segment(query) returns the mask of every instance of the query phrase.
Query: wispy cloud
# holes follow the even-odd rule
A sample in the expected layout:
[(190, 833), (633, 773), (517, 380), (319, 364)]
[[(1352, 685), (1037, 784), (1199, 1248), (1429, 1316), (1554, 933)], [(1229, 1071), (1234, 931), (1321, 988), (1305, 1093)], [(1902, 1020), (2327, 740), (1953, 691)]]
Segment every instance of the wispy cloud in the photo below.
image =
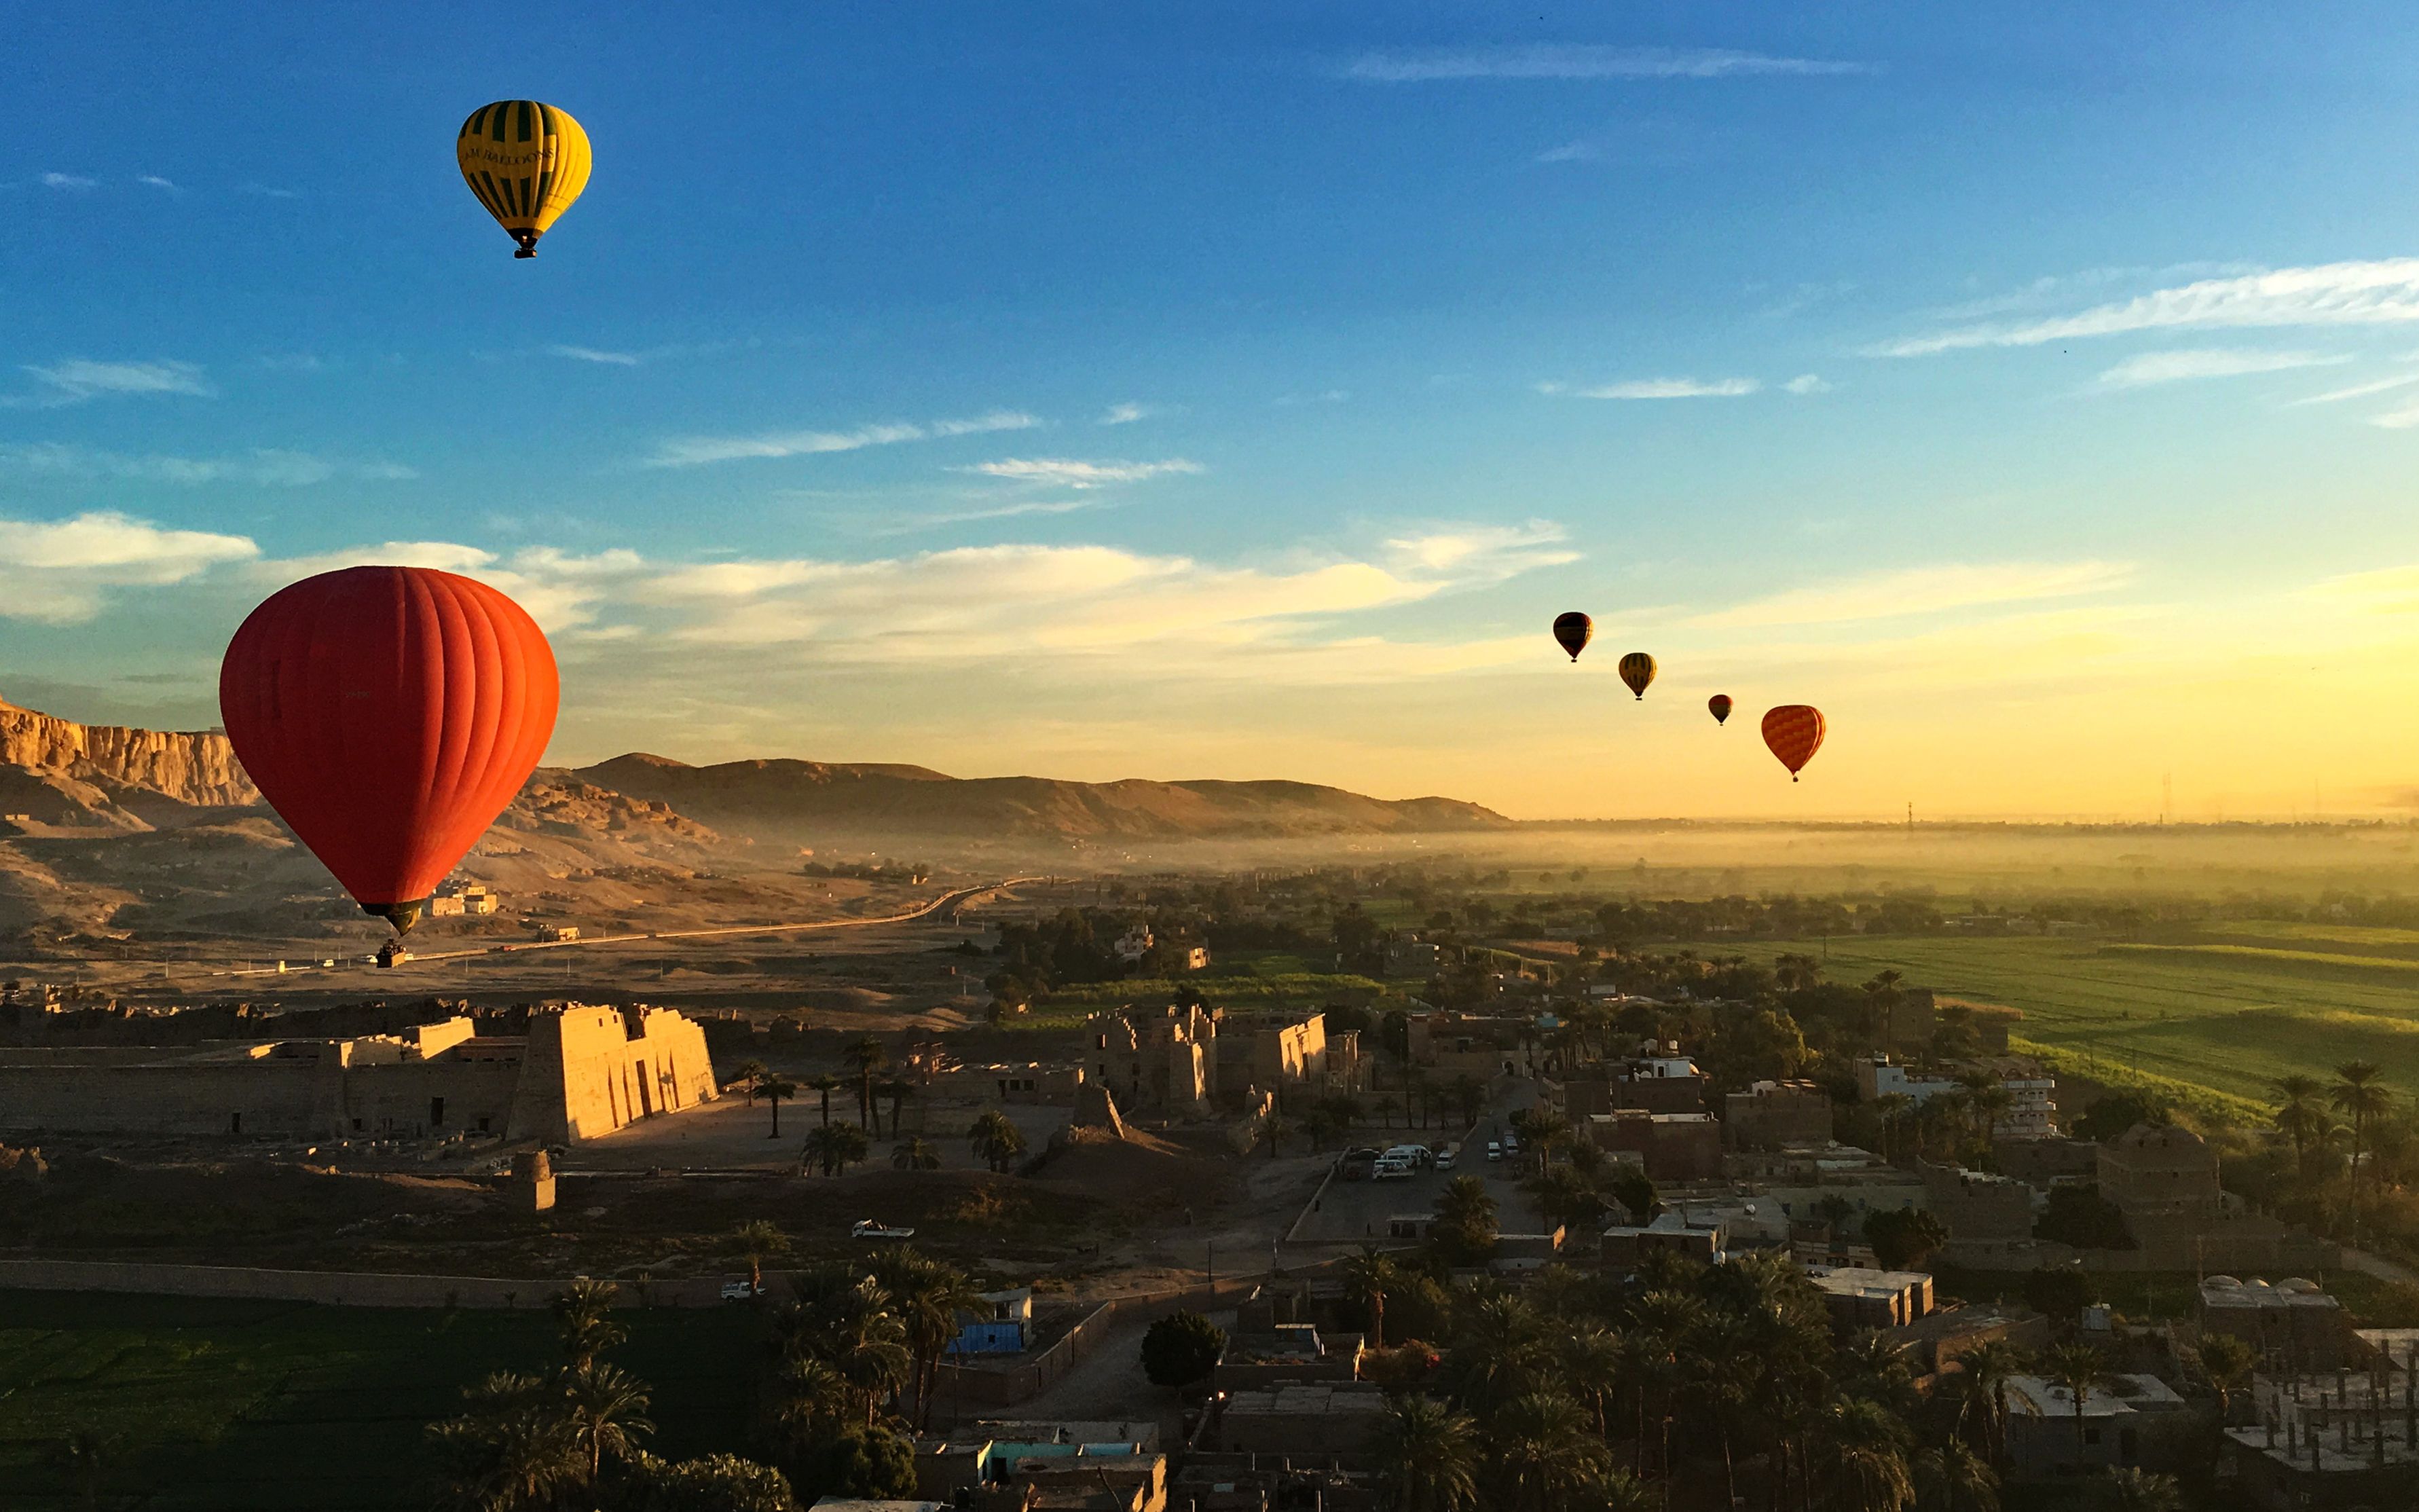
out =
[(570, 345), (557, 344), (545, 348), (547, 354), (569, 360), (602, 365), (637, 366), (641, 364), (642, 359), (639, 354)]
[(0, 616), (54, 625), (74, 625), (93, 619), (115, 590), (162, 587), (193, 579), (216, 564), (256, 558), (258, 547), (247, 537), (165, 529), (107, 510), (54, 521), (0, 520)]
[(1879, 573), (1835, 585), (1787, 591), (1729, 609), (1695, 617), (1689, 624), (1703, 628), (1744, 628), (1848, 623), (1927, 614), (2095, 593), (2123, 585), (2134, 575), (2131, 565), (2092, 561), (2059, 563), (1945, 564)]
[(1132, 424), (1157, 415), (1163, 412), (1159, 408), (1132, 402), (1113, 404), (1099, 417), (1097, 424), (1106, 426)]
[(2419, 373), (2410, 373), (2371, 380), (2292, 401), (2288, 408), (2335, 403), (2398, 389), (2419, 381)]
[(1081, 489), (1144, 481), (1160, 476), (1200, 473), (1206, 471), (1201, 464), (1182, 457), (1153, 462), (1093, 461), (1059, 458), (1008, 458), (977, 464), (963, 471), (1016, 481)]
[(39, 182), (47, 187), (56, 190), (77, 192), (89, 191), (98, 187), (99, 179), (89, 177), (58, 172), (46, 172), (39, 176)]
[(300, 192), (296, 190), (271, 186), (256, 182), (246, 182), (237, 186), (237, 192), (259, 197), (281, 199), (296, 199), (301, 197)]
[(339, 479), (357, 481), (402, 481), (419, 475), (409, 467), (383, 461), (359, 462), (331, 459), (295, 450), (257, 449), (238, 456), (200, 458), (160, 455), (132, 455), (57, 443), (0, 443), (0, 470), (28, 474), (80, 478), (104, 478), (190, 486), (230, 482), (270, 486), (304, 486)]
[(2419, 402), (2413, 402), (2371, 417), (2368, 423), (2373, 425), (2389, 429), (2404, 429), (2419, 426)]
[(1600, 161), (1604, 155), (1602, 149), (1595, 144), (1582, 140), (1574, 140), (1537, 153), (1533, 161), (1542, 164), (1590, 162)]
[(2231, 348), (2197, 348), (2145, 353), (2124, 361), (2102, 372), (2097, 378), (2102, 387), (2124, 389), (2191, 380), (2257, 374), (2340, 364), (2350, 360), (2348, 356), (2303, 351)]
[(1870, 356), (1910, 357), (1971, 348), (2021, 347), (2153, 330), (2396, 324), (2419, 320), (2419, 257), (2273, 270), (2240, 276), (2207, 279), (2092, 307), (2074, 314), (2022, 322), (1975, 324), (1887, 343), (1868, 350)]
[(1343, 404), (1351, 398), (1350, 391), (1340, 389), (1330, 389), (1303, 393), (1288, 393), (1278, 396), (1272, 403), (1281, 407), (1292, 407), (1311, 405)]
[(84, 402), (106, 394), (177, 394), (208, 397), (216, 394), (195, 364), (171, 361), (137, 362), (103, 362), (76, 358), (47, 365), (26, 364), (22, 369), (46, 387), (38, 396), (2, 401), (18, 408), (54, 406)]
[(956, 524), (1039, 516), (1057, 516), (1113, 507), (1107, 500), (1075, 499), (1035, 501), (963, 510), (885, 519), (868, 532), (876, 535), (896, 535)]
[(1781, 385), (1786, 393), (1802, 396), (1829, 392), (1834, 386), (1817, 374), (1808, 373), (1793, 378)]
[(143, 175), (136, 177), (135, 182), (149, 187), (172, 193), (180, 193), (180, 187), (166, 177), (155, 175)]
[(1820, 76), (1867, 74), (1878, 71), (1876, 65), (1861, 62), (1781, 56), (1724, 49), (1680, 49), (1568, 44), (1540, 44), (1508, 47), (1412, 52), (1372, 52), (1353, 60), (1342, 71), (1346, 78), (1377, 83), (1418, 83), (1473, 80), (1709, 79), (1746, 76)]
[(1453, 575), (1466, 583), (1496, 582), (1536, 568), (1564, 564), (1579, 560), (1580, 554), (1567, 547), (1567, 532), (1555, 522), (1534, 519), (1517, 525), (1473, 525), (1440, 527), (1421, 533), (1390, 539), (1384, 544), (1398, 569), (1424, 575)]
[(1649, 400), (1703, 397), (1731, 397), (1749, 395), (1761, 390), (1760, 380), (1749, 378), (1733, 378), (1709, 380), (1691, 378), (1658, 378), (1587, 387), (1576, 387), (1551, 382), (1536, 384), (1536, 391), (1547, 395), (1594, 399)]
[(674, 438), (662, 442), (643, 465), (658, 468), (679, 468), (738, 460), (840, 453), (933, 439), (1034, 428), (1042, 424), (1037, 417), (1018, 411), (995, 411), (978, 417), (919, 424), (902, 423), (866, 425), (844, 431), (793, 431), (744, 436), (698, 436)]

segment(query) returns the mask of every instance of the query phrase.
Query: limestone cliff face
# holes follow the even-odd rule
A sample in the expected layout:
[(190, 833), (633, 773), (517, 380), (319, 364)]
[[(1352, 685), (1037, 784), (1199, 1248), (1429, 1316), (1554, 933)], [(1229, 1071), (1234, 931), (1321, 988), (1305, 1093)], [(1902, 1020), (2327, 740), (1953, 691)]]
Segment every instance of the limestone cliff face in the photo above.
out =
[(0, 764), (145, 790), (197, 807), (241, 806), (259, 802), (258, 793), (241, 768), (225, 735), (213, 733), (173, 733), (109, 726), (86, 726), (0, 702)]

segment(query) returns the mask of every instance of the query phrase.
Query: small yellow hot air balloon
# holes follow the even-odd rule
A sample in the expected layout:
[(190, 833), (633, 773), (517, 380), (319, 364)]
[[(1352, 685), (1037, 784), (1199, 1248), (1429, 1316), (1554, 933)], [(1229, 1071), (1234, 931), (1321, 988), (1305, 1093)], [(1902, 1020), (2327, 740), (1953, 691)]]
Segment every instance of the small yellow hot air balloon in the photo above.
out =
[(1618, 671), (1621, 678), (1639, 700), (1642, 701), (1643, 693), (1656, 676), (1656, 665), (1651, 655), (1643, 652), (1633, 652), (1623, 656), (1618, 664)]
[(468, 117), (457, 138), (457, 160), (464, 178), (480, 202), (518, 244), (516, 258), (534, 257), (536, 242), (583, 191), (590, 177), (592, 159), (589, 138), (577, 121), (562, 109), (532, 100), (504, 100), (485, 105)]

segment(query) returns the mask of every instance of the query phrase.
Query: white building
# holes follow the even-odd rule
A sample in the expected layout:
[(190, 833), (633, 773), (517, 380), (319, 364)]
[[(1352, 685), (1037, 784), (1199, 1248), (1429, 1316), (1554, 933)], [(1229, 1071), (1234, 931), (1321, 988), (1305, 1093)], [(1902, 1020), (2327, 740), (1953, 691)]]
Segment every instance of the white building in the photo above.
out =
[(2011, 1095), (2010, 1106), (1993, 1122), (1992, 1134), (1995, 1139), (2028, 1140), (2055, 1138), (2057, 1134), (2055, 1078), (2044, 1075), (2034, 1077), (2003, 1077), (1999, 1085)]
[(1961, 1084), (1950, 1079), (1915, 1076), (1885, 1056), (1877, 1055), (1856, 1063), (1860, 1098), (1869, 1103), (1886, 1096), (1905, 1096), (1919, 1105), (1932, 1098), (1961, 1090)]

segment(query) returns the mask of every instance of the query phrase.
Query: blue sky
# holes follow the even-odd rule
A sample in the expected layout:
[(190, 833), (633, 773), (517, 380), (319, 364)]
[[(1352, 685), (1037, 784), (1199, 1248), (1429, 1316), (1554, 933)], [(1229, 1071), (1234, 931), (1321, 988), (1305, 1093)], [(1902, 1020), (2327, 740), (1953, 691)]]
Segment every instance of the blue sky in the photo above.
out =
[[(645, 748), (695, 760), (778, 753), (1087, 777), (1285, 776), (1558, 813), (2151, 812), (2167, 774), (2185, 815), (2403, 807), (2419, 532), (2409, 505), (2419, 446), (2419, 75), (2408, 15), (2381, 7), (1730, 5), (1531, 9), (1410, 5), (726, 7), (703, 22), (655, 7), (526, 8), (498, 48), (490, 8), (14, 8), (0, 131), (0, 695), (89, 719), (208, 724), (216, 653), (249, 605), (283, 580), (346, 561), (408, 560), (479, 572), (538, 611), (567, 671), (559, 761)], [(571, 110), (596, 144), (595, 179), (531, 262), (519, 262), (455, 175), (449, 139), (473, 106), (528, 95)], [(1832, 743), (1795, 790), (1753, 744), (1753, 713), (1785, 701), (1824, 705)], [(1598, 649), (1572, 670), (1543, 635), (1563, 608), (1597, 615)], [(1648, 704), (1620, 695), (1610, 662), (1635, 643), (1664, 659)], [(1701, 702), (1734, 693), (1749, 717), (1715, 733)]]

